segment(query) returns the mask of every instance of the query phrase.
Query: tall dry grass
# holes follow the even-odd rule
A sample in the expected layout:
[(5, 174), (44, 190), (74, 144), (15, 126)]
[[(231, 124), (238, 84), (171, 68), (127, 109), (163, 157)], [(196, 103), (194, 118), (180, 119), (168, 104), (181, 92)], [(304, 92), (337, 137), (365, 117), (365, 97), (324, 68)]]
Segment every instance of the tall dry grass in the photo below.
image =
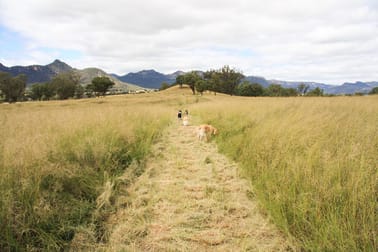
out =
[(195, 120), (202, 123), (212, 123), (220, 130), (216, 140), (220, 150), (240, 163), (245, 173), (253, 183), (256, 196), (277, 225), (285, 232), (296, 239), (301, 249), (313, 251), (373, 251), (377, 246), (377, 214), (378, 100), (376, 96), (365, 97), (299, 98), (249, 98), (206, 95), (202, 97), (192, 96), (172, 90), (156, 94), (111, 97), (74, 101), (37, 102), (7, 105), (0, 103), (0, 250), (61, 250), (67, 248), (75, 235), (79, 232), (95, 243), (106, 238), (107, 232), (103, 222), (114, 209), (113, 203), (117, 194), (118, 183), (125, 183), (116, 178), (127, 170), (131, 177), (143, 173), (143, 161), (149, 154), (151, 144), (158, 139), (162, 130), (176, 115), (177, 108), (187, 107)]
[(177, 106), (183, 102), (182, 97), (148, 94), (136, 96), (119, 96), (96, 99), (9, 104), (0, 104), (0, 144), (1, 148), (0, 157), (0, 250), (60, 250), (66, 248), (79, 229), (91, 235), (94, 242), (107, 238), (103, 223), (109, 213), (114, 210), (112, 204), (117, 193), (117, 177), (124, 173), (129, 167), (133, 167), (133, 177), (143, 172), (144, 159), (148, 156), (151, 144), (158, 139), (163, 128), (167, 126), (175, 116)]
[(374, 251), (378, 246), (377, 236), (378, 154), (378, 100), (376, 96), (365, 97), (301, 98), (243, 98), (219, 96), (212, 98), (213, 102), (208, 104), (199, 104), (194, 110), (204, 121), (218, 126), (220, 134), (216, 140), (220, 150), (241, 164), (247, 177), (251, 179), (259, 200), (278, 226), (289, 235), (296, 239), (300, 247), (307, 251)]

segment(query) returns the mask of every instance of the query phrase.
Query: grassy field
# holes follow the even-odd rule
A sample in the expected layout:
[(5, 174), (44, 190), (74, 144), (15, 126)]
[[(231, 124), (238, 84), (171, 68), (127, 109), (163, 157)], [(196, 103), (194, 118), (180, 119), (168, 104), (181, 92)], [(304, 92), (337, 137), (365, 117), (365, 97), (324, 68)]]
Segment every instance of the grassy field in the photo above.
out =
[(114, 209), (113, 202), (118, 193), (118, 176), (129, 170), (131, 184), (134, 177), (143, 172), (143, 163), (149, 153), (151, 144), (158, 140), (160, 133), (176, 116), (177, 109), (189, 108), (190, 114), (216, 126), (220, 133), (216, 139), (220, 151), (240, 163), (245, 175), (251, 180), (262, 207), (280, 229), (297, 241), (300, 248), (311, 251), (374, 251), (378, 244), (377, 238), (378, 130), (378, 96), (360, 97), (334, 97), (248, 98), (219, 95), (191, 96), (189, 89), (186, 96), (174, 89), (159, 93), (67, 101), (38, 102), (15, 104), (0, 104), (0, 173), (0, 250), (58, 250), (67, 247), (76, 233), (84, 233), (96, 242), (107, 238), (103, 223)]
[(307, 251), (374, 251), (378, 246), (377, 235), (378, 155), (378, 96), (363, 97), (303, 98), (235, 98), (222, 96), (215, 99), (211, 105), (199, 104), (194, 110), (207, 122), (217, 126), (221, 130), (217, 141), (220, 151), (240, 163), (246, 176), (251, 180), (257, 195), (263, 207), (272, 217), (275, 223), (290, 236), (296, 239), (300, 247)]
[(67, 247), (74, 235), (79, 230), (89, 233), (95, 242), (107, 236), (102, 223), (112, 210), (112, 200), (117, 194), (117, 178), (129, 168), (134, 170), (129, 173), (135, 176), (143, 172), (143, 163), (149, 152), (151, 144), (160, 136), (161, 129), (167, 126), (176, 115), (176, 109), (179, 104), (190, 102), (190, 98), (163, 96), (148, 94), (142, 97), (136, 95), (107, 97), (96, 99), (8, 104), (0, 104), (0, 144), (1, 148), (0, 157), (0, 250), (56, 250)]

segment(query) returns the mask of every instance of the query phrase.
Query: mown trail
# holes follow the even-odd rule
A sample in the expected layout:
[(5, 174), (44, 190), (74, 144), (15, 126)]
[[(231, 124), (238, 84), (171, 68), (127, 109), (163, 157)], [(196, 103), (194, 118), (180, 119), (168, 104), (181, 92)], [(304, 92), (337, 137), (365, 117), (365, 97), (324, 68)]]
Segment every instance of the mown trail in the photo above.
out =
[(196, 126), (184, 126), (174, 123), (166, 131), (161, 141), (154, 146), (153, 155), (148, 162), (145, 173), (128, 190), (128, 204), (111, 217), (108, 225), (112, 227), (108, 244), (99, 250), (104, 251), (283, 251), (292, 250), (289, 243), (259, 211), (248, 183), (239, 177), (237, 165), (218, 153), (215, 143), (210, 142), (200, 142), (196, 137)]

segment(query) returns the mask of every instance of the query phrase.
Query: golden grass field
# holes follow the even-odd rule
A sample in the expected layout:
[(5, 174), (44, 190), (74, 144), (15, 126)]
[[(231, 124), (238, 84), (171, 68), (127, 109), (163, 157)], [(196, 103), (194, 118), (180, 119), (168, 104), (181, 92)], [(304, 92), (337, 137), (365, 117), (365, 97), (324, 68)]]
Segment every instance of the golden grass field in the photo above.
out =
[[(188, 108), (191, 114), (203, 122), (215, 125), (220, 133), (215, 139), (220, 151), (240, 164), (246, 177), (252, 181), (253, 189), (263, 208), (281, 230), (295, 239), (301, 249), (312, 251), (374, 251), (378, 245), (377, 240), (378, 96), (350, 97), (323, 97), (251, 98), (206, 94), (202, 96), (191, 96), (189, 89), (173, 89), (151, 94), (131, 95), (79, 100), (0, 104), (1, 143), (0, 164), (0, 250), (56, 250), (67, 247), (78, 230), (91, 229), (98, 242), (102, 240), (106, 231), (102, 222), (113, 210), (111, 203), (118, 194), (116, 177), (124, 173), (128, 166), (134, 167), (136, 175), (143, 173), (143, 163), (149, 152), (152, 144), (159, 140), (160, 133), (176, 118), (177, 109)], [(113, 189), (105, 198), (103, 193), (109, 189), (109, 182)]]
[(143, 169), (143, 160), (147, 154), (151, 145), (158, 137), (162, 128), (166, 127), (176, 112), (169, 105), (172, 101), (161, 96), (132, 96), (118, 96), (84, 100), (59, 101), (10, 104), (0, 104), (1, 142), (0, 170), (2, 175), (0, 179), (0, 215), (1, 239), (0, 250), (31, 248), (54, 250), (66, 246), (72, 238), (76, 228), (94, 223), (96, 232), (101, 233), (101, 216), (106, 213), (106, 209), (95, 218), (92, 214), (96, 208), (96, 198), (102, 193), (104, 186), (125, 170), (130, 163), (136, 163), (140, 174)]
[(199, 104), (195, 111), (204, 119), (220, 128), (221, 133), (217, 141), (220, 150), (242, 165), (245, 175), (250, 178), (260, 200), (279, 227), (297, 240), (305, 250), (316, 251), (373, 251), (378, 247), (377, 239), (378, 151), (378, 96), (366, 97), (338, 97), (328, 98), (324, 97), (312, 98), (306, 97), (284, 98), (243, 98), (223, 97), (213, 101), (211, 105)]

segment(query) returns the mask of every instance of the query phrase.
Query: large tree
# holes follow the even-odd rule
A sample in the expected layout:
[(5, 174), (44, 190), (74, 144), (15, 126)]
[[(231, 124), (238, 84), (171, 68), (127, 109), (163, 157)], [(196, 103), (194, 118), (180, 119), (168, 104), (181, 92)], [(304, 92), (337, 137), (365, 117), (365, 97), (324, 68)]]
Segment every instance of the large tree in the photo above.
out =
[(245, 76), (240, 72), (234, 69), (232, 69), (227, 65), (218, 70), (211, 70), (207, 72), (204, 74), (204, 78), (209, 80), (209, 86), (213, 89), (212, 91), (222, 92), (223, 93), (227, 94), (232, 95), (236, 94), (237, 87), (244, 78)]
[(195, 94), (195, 89), (196, 83), (202, 79), (200, 75), (195, 71), (192, 71), (176, 77), (176, 84), (179, 84), (181, 88), (183, 84), (188, 84), (193, 94)]
[(198, 93), (200, 93), (200, 95), (202, 95), (204, 91), (208, 90), (208, 85), (207, 81), (203, 79), (199, 79), (195, 84), (195, 88)]
[(31, 98), (34, 100), (50, 100), (56, 93), (54, 86), (49, 83), (36, 83), (31, 86)]
[(181, 89), (182, 87), (182, 85), (185, 84), (185, 75), (183, 74), (179, 75), (176, 77), (176, 85), (177, 83), (180, 87)]
[(6, 101), (11, 103), (12, 102), (16, 102), (23, 99), (26, 86), (27, 77), (23, 74), (17, 75), (19, 76), (13, 77), (7, 73), (0, 72), (0, 89)]
[(57, 95), (59, 99), (66, 99), (75, 97), (76, 90), (79, 88), (80, 84), (80, 77), (77, 73), (73, 72), (67, 72), (59, 74), (52, 79), (50, 83), (56, 92), (56, 96)]
[(215, 70), (207, 70), (203, 75), (204, 80), (206, 81), (208, 90), (214, 92), (214, 95), (216, 95), (216, 92), (220, 92), (218, 85), (220, 77), (219, 76)]
[(97, 96), (104, 96), (108, 90), (110, 88), (115, 85), (115, 83), (107, 77), (103, 76), (101, 77), (97, 77), (93, 78), (91, 86), (90, 86), (93, 91), (96, 95)]
[(193, 94), (195, 94), (195, 89), (196, 83), (197, 83), (202, 79), (200, 75), (195, 71), (190, 71), (192, 72), (187, 73), (184, 78), (185, 82), (185, 83), (189, 85), (191, 89)]
[(275, 97), (281, 96), (285, 96), (284, 93), (285, 93), (284, 89), (281, 85), (277, 84), (270, 84), (265, 90), (265, 95)]
[(264, 88), (260, 84), (254, 83), (253, 84), (248, 81), (244, 81), (238, 86), (237, 90), (237, 94), (241, 96), (262, 96), (264, 92)]

